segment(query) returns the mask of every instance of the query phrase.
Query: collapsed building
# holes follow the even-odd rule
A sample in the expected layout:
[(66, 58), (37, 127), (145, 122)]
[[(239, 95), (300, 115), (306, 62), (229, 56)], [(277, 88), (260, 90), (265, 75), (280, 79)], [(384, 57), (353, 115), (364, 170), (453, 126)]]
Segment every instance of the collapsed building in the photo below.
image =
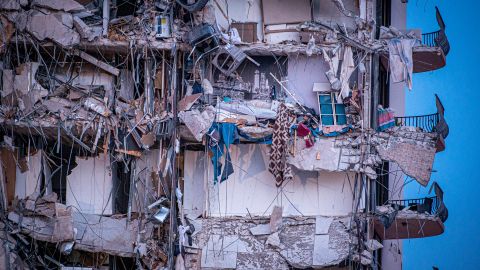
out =
[[(401, 269), (401, 240), (442, 234), (448, 215), (440, 186), (431, 179), (435, 154), (444, 150), (448, 129), (441, 100), (435, 95), (437, 113), (419, 116), (404, 116), (405, 88), (412, 88), (412, 74), (445, 67), (449, 46), (443, 20), (437, 8), (438, 31), (422, 34), (420, 29), (406, 30), (406, 1), (402, 0), (197, 0), (6, 0), (0, 2), (1, 154), (0, 179), (1, 208), (0, 267), (7, 269), (243, 269)], [(430, 189), (432, 196), (420, 199), (403, 199), (403, 187), (413, 180)]]

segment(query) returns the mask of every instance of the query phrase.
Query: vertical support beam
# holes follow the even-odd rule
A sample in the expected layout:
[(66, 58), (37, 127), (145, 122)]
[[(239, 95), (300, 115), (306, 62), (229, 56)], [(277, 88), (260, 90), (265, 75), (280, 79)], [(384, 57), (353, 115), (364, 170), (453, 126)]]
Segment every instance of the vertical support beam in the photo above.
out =
[[(169, 269), (173, 270), (175, 268), (174, 261), (174, 257), (175, 245), (177, 230), (176, 192), (177, 184), (176, 154), (174, 149), (173, 159), (172, 157), (171, 164), (172, 167), (171, 184), (170, 200), (171, 204), (170, 214), (169, 235), (169, 244), (168, 265)], [(171, 109), (173, 113), (174, 128), (171, 136), (170, 145), (175, 148), (175, 145), (177, 137), (177, 123), (178, 119), (177, 102), (177, 71), (178, 59), (177, 44), (175, 43), (172, 49), (172, 56), (173, 60), (171, 74)]]
[(103, 30), (103, 37), (107, 37), (108, 35), (108, 26), (110, 19), (110, 0), (103, 0), (103, 13), (102, 11), (103, 18), (102, 22)]
[(366, 129), (370, 128), (370, 122), (371, 100), (371, 93), (372, 93), (371, 89), (372, 85), (371, 86), (372, 72), (372, 54), (368, 54), (365, 61), (365, 65), (367, 70), (365, 75), (364, 78), (362, 93), (361, 98), (362, 96), (362, 129)]

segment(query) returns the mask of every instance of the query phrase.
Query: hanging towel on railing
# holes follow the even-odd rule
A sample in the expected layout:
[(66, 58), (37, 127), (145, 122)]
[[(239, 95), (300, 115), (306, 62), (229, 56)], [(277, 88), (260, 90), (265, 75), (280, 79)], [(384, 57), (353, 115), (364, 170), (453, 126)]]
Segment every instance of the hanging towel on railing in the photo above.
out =
[(389, 109), (390, 108), (383, 109), (385, 108), (378, 108), (378, 131), (383, 131), (391, 127), (395, 126), (395, 119), (393, 110)]

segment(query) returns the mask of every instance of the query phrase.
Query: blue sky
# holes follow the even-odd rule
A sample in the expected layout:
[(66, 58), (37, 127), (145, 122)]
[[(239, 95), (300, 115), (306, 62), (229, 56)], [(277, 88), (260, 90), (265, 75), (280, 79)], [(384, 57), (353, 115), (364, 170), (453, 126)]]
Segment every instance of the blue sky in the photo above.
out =
[[(480, 192), (480, 140), (479, 112), (480, 92), (477, 83), (480, 77), (477, 67), (480, 61), (480, 36), (479, 31), (480, 1), (474, 0), (453, 1), (449, 0), (409, 0), (407, 25), (409, 29), (420, 28), (425, 32), (437, 30), (434, 6), (439, 7), (446, 25), (446, 31), (451, 47), (446, 67), (432, 72), (414, 74), (413, 79), (413, 90), (407, 93), (406, 106), (408, 116), (435, 112), (434, 93), (439, 95), (445, 107), (446, 119), (450, 127), (450, 134), (446, 141), (446, 150), (436, 155), (432, 179), (440, 183), (445, 193), (445, 202), (449, 210), (449, 219), (445, 222), (446, 231), (440, 236), (427, 238), (404, 240), (404, 269), (409, 270), (432, 269), (433, 264), (441, 270), (460, 269), (480, 269), (480, 196), (476, 195)], [(405, 197), (415, 198), (425, 195), (429, 188), (422, 188), (416, 183), (411, 182), (405, 190)]]

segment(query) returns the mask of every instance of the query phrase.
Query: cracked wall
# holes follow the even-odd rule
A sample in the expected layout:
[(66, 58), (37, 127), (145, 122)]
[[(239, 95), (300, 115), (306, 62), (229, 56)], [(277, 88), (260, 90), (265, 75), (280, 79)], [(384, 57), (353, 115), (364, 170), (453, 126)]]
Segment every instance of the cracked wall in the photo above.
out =
[[(197, 220), (202, 223), (200, 231), (194, 235), (193, 246), (187, 247), (186, 268), (191, 269), (204, 269), (208, 268), (223, 269), (277, 269), (306, 268), (312, 267), (321, 268), (338, 264), (347, 258), (349, 251), (350, 243), (348, 230), (350, 217), (296, 217), (294, 218), (283, 218), (283, 225), (279, 231), (270, 234), (269, 229), (263, 233), (257, 231), (253, 234), (251, 229), (268, 223), (268, 219), (256, 218), (225, 218), (213, 218)], [(329, 249), (328, 253), (322, 252)]]

